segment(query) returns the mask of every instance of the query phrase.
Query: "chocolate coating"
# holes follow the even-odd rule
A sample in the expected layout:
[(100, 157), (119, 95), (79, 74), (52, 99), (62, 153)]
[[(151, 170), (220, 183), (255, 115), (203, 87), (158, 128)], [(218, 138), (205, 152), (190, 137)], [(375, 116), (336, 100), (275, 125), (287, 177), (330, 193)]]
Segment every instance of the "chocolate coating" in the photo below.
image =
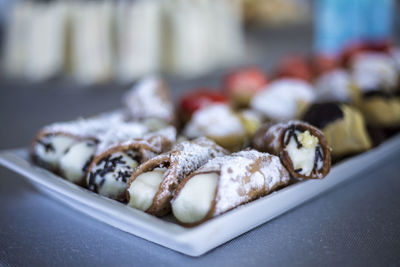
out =
[(327, 102), (325, 103), (316, 103), (310, 106), (303, 116), (302, 120), (303, 120), (317, 127), (318, 128), (322, 129), (331, 122), (335, 121), (344, 117), (343, 111), (342, 111), (338, 102)]

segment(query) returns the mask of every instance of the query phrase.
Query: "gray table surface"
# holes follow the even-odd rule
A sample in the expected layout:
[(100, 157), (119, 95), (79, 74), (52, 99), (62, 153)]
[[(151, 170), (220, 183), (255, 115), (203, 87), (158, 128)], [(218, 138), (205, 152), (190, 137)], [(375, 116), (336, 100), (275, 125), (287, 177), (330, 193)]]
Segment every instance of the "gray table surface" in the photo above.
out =
[[(379, 168), (360, 173), (356, 178), (223, 245), (198, 258), (189, 257), (131, 235), (95, 220), (64, 205), (37, 191), (20, 176), (0, 166), (0, 265), (11, 266), (148, 266), (278, 266), (351, 265), (374, 266), (400, 266), (400, 176), (400, 151), (383, 162)], [(0, 87), (0, 149), (6, 149), (27, 146), (37, 130), (46, 123), (71, 119), (81, 115), (85, 116), (118, 107), (124, 86), (116, 86), (111, 90), (108, 86), (80, 91), (78, 86), (58, 82), (48, 85), (29, 85), (13, 82), (1, 82)], [(183, 83), (177, 83), (172, 85), (178, 91), (189, 85)]]

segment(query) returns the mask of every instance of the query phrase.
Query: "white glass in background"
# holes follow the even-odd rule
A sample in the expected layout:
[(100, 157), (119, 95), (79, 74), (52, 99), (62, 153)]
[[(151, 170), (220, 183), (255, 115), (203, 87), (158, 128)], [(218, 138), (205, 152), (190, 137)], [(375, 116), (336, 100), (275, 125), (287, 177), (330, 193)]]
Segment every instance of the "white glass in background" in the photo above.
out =
[(6, 75), (14, 77), (22, 77), (24, 73), (25, 50), (26, 44), (27, 36), (29, 29), (25, 26), (29, 23), (32, 11), (33, 3), (28, 1), (20, 1), (11, 9), (5, 29), (4, 47), (2, 52), (3, 66), (2, 66)]
[(160, 70), (161, 66), (161, 14), (161, 2), (156, 0), (150, 0), (146, 1), (122, 1), (117, 3), (116, 12), (117, 53), (117, 63), (116, 74), (117, 78), (123, 82), (128, 82), (154, 72)]
[(164, 36), (164, 71), (185, 76), (193, 76), (205, 74), (218, 67), (240, 61), (244, 49), (244, 42), (243, 31), (241, 21), (241, 7), (239, 1), (235, 0), (228, 0), (214, 1), (210, 0), (194, 1), (180, 1), (168, 0), (163, 2), (166, 20), (163, 30)]
[(25, 53), (25, 64), (24, 69), (25, 77), (31, 80), (43, 80), (48, 79), (64, 71), (66, 46), (68, 11), (68, 6), (63, 2), (54, 2), (50, 3), (37, 3), (31, 7), (31, 16), (29, 22), (26, 26), (28, 29), (25, 36), (26, 40), (24, 47)]
[(213, 1), (211, 10), (212, 14), (212, 21), (211, 28), (213, 32), (209, 38), (214, 41), (214, 52), (215, 58), (219, 66), (238, 64), (244, 60), (245, 41), (243, 32), (244, 32), (242, 20), (242, 11), (241, 7), (242, 5), (240, 0), (226, 0), (222, 1)]
[(194, 76), (210, 73), (213, 69), (241, 62), (244, 46), (240, 0), (209, 0), (187, 1), (180, 0), (114, 1), (64, 1), (45, 2), (20, 1), (12, 11), (8, 23), (4, 54), (4, 65), (6, 73), (19, 77), (26, 77), (32, 80), (45, 80), (63, 71), (77, 81), (88, 84), (101, 82), (111, 79), (117, 79), (123, 82), (129, 82), (147, 74), (161, 71), (186, 76)]
[(165, 57), (164, 66), (165, 72), (176, 73), (183, 75), (193, 76), (204, 73), (214, 65), (214, 55), (212, 52), (212, 43), (209, 24), (210, 20), (210, 14), (206, 11), (209, 9), (210, 1), (165, 1), (166, 24), (164, 30), (165, 51), (164, 52)]
[(112, 32), (114, 9), (114, 4), (110, 1), (78, 1), (69, 3), (71, 10), (71, 68), (72, 76), (78, 81), (84, 83), (91, 83), (102, 82), (108, 80), (112, 77), (114, 66), (114, 40)]

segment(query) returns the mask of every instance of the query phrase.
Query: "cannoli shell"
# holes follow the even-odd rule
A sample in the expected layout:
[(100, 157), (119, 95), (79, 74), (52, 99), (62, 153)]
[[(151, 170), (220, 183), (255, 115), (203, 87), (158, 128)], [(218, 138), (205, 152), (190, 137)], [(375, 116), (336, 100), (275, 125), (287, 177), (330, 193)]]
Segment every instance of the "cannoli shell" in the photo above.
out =
[(160, 119), (165, 122), (172, 125), (177, 125), (177, 120), (174, 105), (172, 101), (169, 87), (165, 81), (157, 77), (148, 77), (140, 81), (125, 97), (125, 103), (128, 109), (128, 119), (142, 121), (151, 118), (155, 118)]
[[(227, 154), (227, 151), (210, 140), (206, 138), (198, 138), (192, 141), (183, 142), (178, 144), (169, 152), (155, 157), (139, 166), (134, 172), (128, 182), (127, 188), (129, 188), (131, 184), (136, 178), (139, 175), (145, 172), (151, 171), (155, 168), (160, 166), (168, 168), (161, 183), (158, 191), (154, 197), (152, 205), (145, 211), (148, 213), (160, 217), (168, 214), (171, 210), (170, 201), (173, 197), (173, 193), (180, 182), (188, 175), (197, 169), (211, 159), (215, 157)], [(127, 191), (127, 195), (128, 203), (130, 197)]]
[(30, 152), (30, 157), (34, 163), (44, 168), (49, 169), (55, 173), (59, 175), (61, 175), (59, 169), (55, 169), (49, 168), (49, 166), (44, 165), (44, 163), (40, 161), (40, 159), (36, 156), (35, 151), (35, 147), (40, 140), (45, 137), (50, 136), (66, 136), (71, 137), (77, 141), (89, 140), (91, 139), (97, 142), (96, 138), (94, 137), (85, 137), (76, 135), (71, 133), (58, 131), (54, 132), (43, 130), (41, 130), (34, 138), (32, 142), (31, 141)]
[(387, 97), (375, 96), (374, 97), (364, 98), (359, 101), (357, 105), (367, 121), (368, 124), (374, 127), (400, 127), (400, 96)]
[[(323, 178), (329, 173), (331, 165), (331, 149), (326, 140), (322, 131), (307, 123), (300, 121), (288, 121), (290, 122), (273, 124), (272, 123), (264, 124), (255, 134), (252, 141), (252, 146), (259, 151), (270, 153), (279, 157), (283, 164), (294, 178), (311, 179)], [(315, 173), (314, 169), (309, 176), (305, 175), (296, 172), (287, 151), (285, 149), (284, 140), (285, 132), (292, 126), (301, 131), (309, 130), (310, 134), (318, 138), (319, 142), (323, 151), (323, 167)]]
[(122, 152), (132, 150), (137, 150), (140, 154), (141, 162), (144, 162), (162, 153), (170, 150), (173, 144), (172, 144), (171, 140), (166, 138), (163, 136), (154, 135), (156, 136), (151, 136), (148, 140), (142, 139), (135, 139), (117, 144), (110, 147), (104, 151), (95, 156), (90, 165), (88, 173), (92, 170), (92, 168), (98, 164), (101, 160), (109, 155), (113, 154), (117, 152)]
[(185, 226), (190, 227), (200, 224), (216, 216), (226, 212), (238, 206), (260, 198), (288, 184), (290, 180), (290, 174), (282, 164), (277, 156), (252, 150), (248, 150), (231, 154), (226, 156), (214, 158), (197, 170), (185, 178), (179, 185), (174, 194), (173, 202), (190, 179), (196, 175), (210, 173), (217, 173), (219, 178), (213, 201), (212, 201), (210, 210), (202, 220), (195, 223), (180, 223)]

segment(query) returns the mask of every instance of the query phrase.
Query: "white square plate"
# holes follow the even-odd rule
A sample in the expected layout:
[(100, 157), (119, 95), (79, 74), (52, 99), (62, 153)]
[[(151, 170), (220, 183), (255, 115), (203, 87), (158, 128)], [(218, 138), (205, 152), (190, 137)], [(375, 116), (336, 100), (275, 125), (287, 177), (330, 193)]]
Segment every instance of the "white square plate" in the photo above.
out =
[(201, 225), (191, 228), (186, 228), (179, 225), (170, 217), (160, 219), (110, 199), (105, 198), (90, 191), (69, 182), (48, 171), (34, 165), (29, 161), (28, 149), (7, 150), (0, 153), (0, 164), (20, 174), (38, 188), (74, 208), (105, 223), (124, 231), (169, 248), (191, 256), (198, 256), (268, 221), (337, 185), (354, 177), (367, 169), (377, 165), (396, 151), (400, 150), (400, 135), (397, 135), (374, 149), (344, 161), (334, 166), (328, 176), (321, 180), (311, 180), (297, 183), (282, 189), (267, 196), (239, 207), (215, 218)]

